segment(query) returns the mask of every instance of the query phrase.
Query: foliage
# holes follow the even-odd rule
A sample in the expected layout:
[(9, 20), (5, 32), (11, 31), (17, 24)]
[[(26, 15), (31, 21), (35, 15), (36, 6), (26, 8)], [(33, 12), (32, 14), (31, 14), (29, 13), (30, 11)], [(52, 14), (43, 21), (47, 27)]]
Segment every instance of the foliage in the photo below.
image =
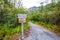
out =
[(28, 10), (25, 8), (22, 7), (18, 9), (19, 13), (26, 14), (28, 13)]
[[(21, 25), (22, 24), (18, 23), (18, 12), (19, 14), (23, 13), (27, 14), (28, 12), (28, 10), (22, 7), (18, 9), (19, 8), (17, 8), (13, 5), (12, 4), (12, 3), (7, 0), (0, 0), (0, 40), (11, 40), (10, 37), (12, 35), (16, 33), (21, 33)], [(27, 23), (25, 23), (24, 27), (25, 25), (25, 29), (24, 30), (28, 29), (29, 28)]]
[(0, 21), (1, 23), (5, 23), (7, 15), (11, 10), (13, 5), (11, 4), (13, 3), (9, 3), (8, 0), (2, 0), (0, 4), (1, 5), (0, 8), (1, 8), (0, 11), (0, 18), (1, 16)]
[[(30, 20), (36, 22), (40, 25), (44, 26), (45, 27), (54, 31), (57, 33), (60, 33), (60, 28), (59, 30), (60, 26), (60, 10), (58, 10), (59, 6), (58, 7), (59, 3), (51, 3), (43, 7), (45, 9), (41, 9), (41, 7), (38, 8), (40, 8), (36, 14), (31, 15)], [(40, 22), (41, 22), (43, 23), (38, 23)], [(42, 13), (42, 11), (43, 11), (43, 12)]]
[[(26, 8), (20, 7), (22, 8), (17, 8), (13, 5), (12, 4), (12, 3), (7, 0), (0, 0), (0, 40), (11, 40), (10, 37), (12, 35), (16, 33), (21, 33), (21, 25), (22, 24), (18, 23), (18, 19), (17, 16), (18, 18), (18, 13), (21, 14), (21, 13), (26, 14), (28, 14), (27, 22), (31, 20), (32, 21), (40, 23), (38, 24), (48, 28), (49, 29), (54, 30), (52, 31), (60, 32), (60, 5), (59, 7), (60, 3), (60, 2), (58, 3), (51, 3), (45, 6), (41, 7), (40, 6), (38, 11), (32, 10), (29, 12), (28, 11)], [(24, 23), (24, 30), (27, 31), (25, 30), (29, 29), (28, 23)], [(32, 13), (30, 15), (27, 13)], [(59, 26), (59, 27), (58, 28), (58, 26)]]

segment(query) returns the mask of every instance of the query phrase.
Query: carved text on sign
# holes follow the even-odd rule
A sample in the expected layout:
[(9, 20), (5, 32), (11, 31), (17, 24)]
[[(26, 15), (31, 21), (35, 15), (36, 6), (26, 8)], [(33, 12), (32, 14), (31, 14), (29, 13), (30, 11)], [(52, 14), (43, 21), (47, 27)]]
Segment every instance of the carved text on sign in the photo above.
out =
[(19, 21), (19, 23), (25, 23), (26, 21), (26, 19), (24, 18), (20, 18)]

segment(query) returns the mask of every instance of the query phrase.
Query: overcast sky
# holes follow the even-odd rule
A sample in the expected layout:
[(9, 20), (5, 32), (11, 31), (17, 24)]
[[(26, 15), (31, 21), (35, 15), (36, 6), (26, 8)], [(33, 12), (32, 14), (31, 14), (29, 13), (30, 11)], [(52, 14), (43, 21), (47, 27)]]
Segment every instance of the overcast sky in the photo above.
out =
[(50, 0), (22, 0), (23, 4), (24, 7), (29, 8), (34, 6), (38, 6), (36, 7), (40, 6), (41, 1), (45, 3), (44, 5), (46, 5), (46, 1), (48, 3), (50, 3)]

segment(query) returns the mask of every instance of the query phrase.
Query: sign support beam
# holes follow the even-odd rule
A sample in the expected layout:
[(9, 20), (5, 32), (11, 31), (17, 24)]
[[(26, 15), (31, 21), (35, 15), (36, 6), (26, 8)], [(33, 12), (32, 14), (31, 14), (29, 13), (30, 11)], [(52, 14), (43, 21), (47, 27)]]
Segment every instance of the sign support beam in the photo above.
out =
[(22, 22), (21, 24), (22, 28), (21, 26), (22, 32), (22, 40), (24, 40), (24, 26)]

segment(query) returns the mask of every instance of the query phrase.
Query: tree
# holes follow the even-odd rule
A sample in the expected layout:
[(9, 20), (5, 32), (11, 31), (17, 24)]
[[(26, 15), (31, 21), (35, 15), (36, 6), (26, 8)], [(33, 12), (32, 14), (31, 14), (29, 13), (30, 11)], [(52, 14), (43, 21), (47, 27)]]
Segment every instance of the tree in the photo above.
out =
[(1, 23), (5, 23), (8, 13), (10, 12), (12, 8), (12, 4), (9, 2), (7, 1), (9, 0), (3, 0), (1, 1), (0, 2), (0, 6), (1, 4), (0, 9), (1, 7), (0, 12), (0, 18), (1, 16), (0, 21)]
[(18, 8), (22, 7), (22, 0), (18, 0)]
[(60, 11), (60, 0), (58, 0), (58, 11)]

